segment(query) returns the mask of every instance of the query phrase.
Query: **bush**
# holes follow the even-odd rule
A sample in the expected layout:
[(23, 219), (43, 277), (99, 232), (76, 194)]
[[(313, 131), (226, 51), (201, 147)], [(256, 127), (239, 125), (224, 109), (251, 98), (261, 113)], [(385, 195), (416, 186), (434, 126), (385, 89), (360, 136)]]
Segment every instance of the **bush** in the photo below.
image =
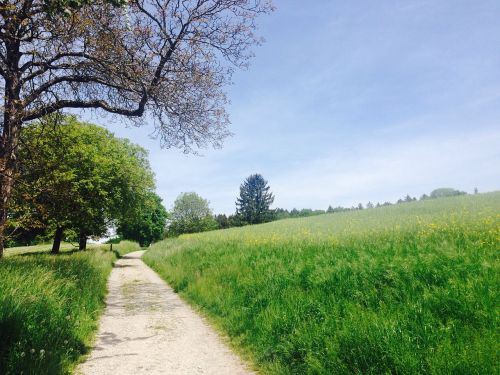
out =
[(430, 198), (439, 198), (456, 196), (465, 195), (468, 193), (451, 188), (439, 188), (434, 190), (430, 193)]

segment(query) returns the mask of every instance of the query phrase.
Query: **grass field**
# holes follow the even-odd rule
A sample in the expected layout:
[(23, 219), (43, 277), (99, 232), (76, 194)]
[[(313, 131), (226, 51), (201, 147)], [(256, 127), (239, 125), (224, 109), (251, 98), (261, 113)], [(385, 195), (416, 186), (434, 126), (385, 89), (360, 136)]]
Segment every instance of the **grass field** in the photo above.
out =
[(261, 225), (185, 236), (155, 244), (143, 259), (163, 277), (187, 300), (199, 308), (218, 328), (229, 336), (233, 345), (250, 358), (263, 373), (282, 374), (490, 374), (499, 373), (499, 316), (500, 192), (410, 203), (382, 208), (287, 220)]
[(49, 374), (53, 375), (70, 373), (82, 354), (87, 353), (87, 348), (97, 328), (97, 320), (103, 308), (107, 279), (116, 256), (140, 249), (138, 244), (125, 241), (112, 247), (116, 252), (107, 251), (109, 245), (94, 245), (86, 252), (71, 252), (71, 247), (65, 246), (65, 252), (56, 256), (43, 253), (50, 249), (50, 245), (43, 245), (26, 248), (7, 249), (8, 258), (0, 260), (0, 278), (1, 282), (0, 295), (0, 374)]
[[(7, 256), (12, 256), (25, 254), (44, 253), (50, 253), (53, 244), (41, 244), (39, 245), (27, 246), (23, 246), (8, 248), (4, 250), (4, 256), (9, 257)], [(63, 253), (77, 250), (79, 247), (69, 243), (62, 242), (60, 249), (61, 253)], [(89, 245), (89, 249), (95, 248), (96, 245)]]

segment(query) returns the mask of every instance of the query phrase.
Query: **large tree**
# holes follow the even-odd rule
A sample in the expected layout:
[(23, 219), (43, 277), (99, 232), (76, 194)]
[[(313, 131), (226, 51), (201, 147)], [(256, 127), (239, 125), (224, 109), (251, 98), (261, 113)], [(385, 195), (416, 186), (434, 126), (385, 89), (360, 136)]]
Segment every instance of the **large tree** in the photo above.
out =
[(208, 144), (218, 145), (227, 134), (228, 119), (225, 111), (226, 99), (223, 89), (230, 80), (234, 67), (244, 67), (251, 56), (249, 48), (260, 41), (254, 34), (256, 16), (272, 9), (268, 0), (129, 0), (125, 7), (115, 7), (122, 1), (57, 0), (0, 0), (0, 84), (3, 91), (3, 116), (0, 121), (0, 257), (3, 253), (4, 230), (16, 166), (16, 153), (23, 124), (66, 108), (95, 110), (114, 115), (121, 115), (140, 125), (143, 117), (152, 120), (163, 147), (181, 147), (186, 151)]
[(218, 225), (209, 206), (209, 202), (194, 192), (188, 192), (186, 193), (181, 193), (175, 200), (171, 213), (170, 223), (168, 231), (170, 235), (179, 235), (185, 233), (194, 233), (217, 229)]
[(73, 230), (79, 234), (80, 249), (85, 249), (88, 236), (100, 236), (106, 233), (109, 226), (134, 214), (148, 199), (154, 188), (154, 178), (147, 159), (147, 152), (140, 147), (132, 144), (127, 140), (116, 138), (108, 131), (98, 126), (79, 122), (72, 116), (57, 116), (53, 115), (27, 127), (22, 134), (19, 156), (22, 163), (16, 176), (17, 182), (11, 211), (15, 213), (14, 217), (25, 217), (28, 223), (19, 223), (25, 227), (44, 227), (55, 232), (52, 252), (57, 253), (65, 230)]
[(150, 192), (142, 203), (136, 207), (132, 215), (126, 215), (119, 221), (117, 231), (121, 238), (136, 241), (142, 246), (149, 246), (150, 244), (163, 238), (164, 233), (166, 229), (166, 222), (168, 214), (162, 203), (162, 199), (154, 192)]
[(242, 217), (244, 221), (250, 224), (256, 224), (266, 222), (272, 220), (273, 216), (273, 211), (269, 208), (274, 201), (274, 197), (270, 190), (268, 183), (260, 174), (254, 174), (247, 178), (240, 187), (240, 195), (237, 199), (236, 203), (237, 209), (237, 214)]

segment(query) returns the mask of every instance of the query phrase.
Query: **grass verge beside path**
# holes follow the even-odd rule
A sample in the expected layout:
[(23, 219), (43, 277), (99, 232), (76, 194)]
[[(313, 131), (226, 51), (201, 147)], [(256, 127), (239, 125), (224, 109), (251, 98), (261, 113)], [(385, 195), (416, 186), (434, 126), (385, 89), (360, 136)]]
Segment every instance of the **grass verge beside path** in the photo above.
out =
[(500, 193), (473, 196), (409, 203), (390, 207), (277, 222), (263, 225), (183, 236), (154, 245), (142, 258), (186, 299), (202, 310), (243, 352), (250, 353), (256, 364), (263, 372), (273, 374), (499, 374), (499, 307)]
[[(8, 257), (0, 261), (0, 374), (49, 374), (53, 375), (70, 373), (82, 354), (86, 353), (97, 328), (98, 319), (103, 309), (106, 292), (107, 279), (117, 255), (104, 246), (81, 252), (68, 252), (55, 256), (28, 250), (24, 255)], [(138, 248), (131, 243), (114, 245), (120, 255)]]
[[(116, 251), (116, 252), (118, 256), (122, 256), (135, 251), (139, 251), (142, 249), (138, 243), (131, 241), (125, 240), (113, 245), (113, 250)], [(107, 244), (102, 246), (109, 246), (107, 247), (111, 246)]]

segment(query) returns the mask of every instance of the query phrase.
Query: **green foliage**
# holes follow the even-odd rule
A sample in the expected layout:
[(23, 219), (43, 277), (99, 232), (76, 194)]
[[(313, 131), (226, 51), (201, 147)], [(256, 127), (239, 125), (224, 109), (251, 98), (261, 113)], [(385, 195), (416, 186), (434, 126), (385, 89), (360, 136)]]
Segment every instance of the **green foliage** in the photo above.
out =
[(215, 221), (217, 222), (218, 228), (219, 229), (226, 229), (230, 227), (231, 227), (230, 222), (228, 218), (225, 214), (219, 214), (215, 216)]
[[(51, 14), (61, 13), (65, 15), (71, 15), (72, 12), (81, 8), (85, 6), (95, 4), (95, 0), (43, 0), (48, 13)], [(108, 3), (114, 6), (124, 6), (128, 4), (128, 0), (104, 0), (104, 3)]]
[(105, 233), (109, 224), (134, 213), (136, 207), (140, 206), (154, 187), (153, 174), (150, 169), (146, 151), (124, 139), (115, 138), (112, 133), (98, 126), (80, 122), (73, 116), (54, 115), (46, 118), (25, 128), (22, 134), (22, 143), (19, 149), (20, 171), (14, 190), (10, 225), (30, 229), (42, 228), (49, 231), (57, 227), (81, 232), (88, 236), (99, 236)]
[(304, 218), (286, 220), (255, 226), (183, 236), (155, 244), (143, 258), (185, 298), (197, 306), (246, 353), (250, 355), (264, 373), (287, 374), (499, 374), (497, 308), (500, 301), (498, 291), (500, 220), (500, 192), (493, 193), (418, 202)]
[(430, 194), (430, 198), (439, 198), (457, 196), (466, 194), (466, 192), (461, 191), (451, 188), (440, 188), (433, 190)]
[(0, 262), (0, 277), (2, 284), (0, 291), (0, 374), (67, 374), (74, 367), (81, 355), (85, 353), (96, 330), (98, 317), (103, 309), (107, 278), (115, 257), (113, 253), (100, 250), (95, 250), (74, 254), (66, 254), (56, 257), (40, 254), (8, 257)]
[(274, 200), (273, 194), (269, 192), (270, 188), (266, 180), (259, 174), (254, 174), (247, 178), (240, 187), (240, 195), (237, 199), (236, 203), (237, 209), (237, 214), (241, 216), (245, 222), (252, 224), (256, 224), (271, 221), (273, 218), (273, 212), (270, 207)]
[(181, 193), (174, 202), (174, 206), (171, 213), (171, 221), (168, 231), (170, 235), (174, 236), (186, 233), (193, 233), (207, 231), (217, 229), (217, 223), (214, 218), (211, 210), (209, 206), (209, 202), (193, 192), (189, 192), (187, 193)]
[[(113, 244), (113, 251), (115, 251), (118, 256), (122, 256), (127, 254), (131, 252), (140, 251), (141, 247), (139, 243), (131, 241), (123, 240), (117, 244)], [(110, 245), (106, 245), (106, 249), (108, 246)]]
[[(320, 215), (325, 214), (327, 211), (322, 210), (304, 209), (299, 210), (295, 208), (290, 211), (280, 208), (274, 209), (274, 218), (279, 220), (282, 219), (291, 218), (306, 217)], [(328, 212), (332, 213), (337, 211), (330, 206)], [(342, 210), (348, 210), (343, 208), (342, 208)]]
[(163, 238), (165, 230), (168, 214), (162, 203), (162, 199), (157, 194), (150, 192), (142, 204), (138, 206), (134, 215), (130, 215), (120, 220), (117, 231), (122, 238), (133, 240), (139, 242), (140, 246), (149, 246), (150, 244)]

